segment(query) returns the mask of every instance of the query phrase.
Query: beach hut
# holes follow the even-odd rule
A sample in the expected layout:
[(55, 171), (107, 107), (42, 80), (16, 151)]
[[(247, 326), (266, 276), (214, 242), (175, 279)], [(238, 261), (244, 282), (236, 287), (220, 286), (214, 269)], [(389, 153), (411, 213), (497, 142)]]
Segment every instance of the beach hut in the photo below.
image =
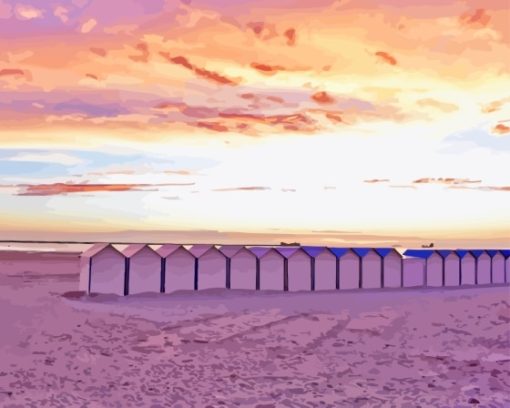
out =
[(368, 248), (353, 248), (353, 250), (358, 256), (360, 260), (360, 272), (361, 276), (360, 287), (365, 288), (381, 288), (383, 283), (382, 270), (382, 258), (374, 249)]
[(312, 265), (311, 258), (306, 251), (305, 251), (300, 247), (277, 247), (276, 249), (284, 258), (284, 280), (286, 284), (285, 290), (292, 291), (309, 291), (313, 289), (313, 281), (311, 263)]
[(310, 256), (310, 258), (313, 280), (313, 290), (333, 290), (337, 289), (337, 258), (328, 248), (324, 247), (305, 246), (301, 248)]
[(125, 257), (111, 244), (101, 243), (103, 244), (96, 244), (87, 250), (83, 252), (80, 258), (80, 289), (88, 293), (96, 293), (126, 295), (125, 289), (127, 283), (125, 275)]
[(152, 248), (145, 244), (132, 244), (125, 247), (121, 252), (126, 257), (126, 276), (128, 277), (127, 294), (132, 294), (150, 292), (160, 292), (161, 286), (161, 258)]
[(227, 257), (227, 276), (229, 283), (228, 287), (232, 289), (256, 289), (257, 263), (257, 258), (253, 253), (243, 246), (237, 245), (228, 245), (220, 247), (220, 251)]
[(403, 286), (402, 263), (402, 257), (400, 253), (393, 248), (377, 248), (375, 251), (378, 253), (382, 260), (382, 271), (383, 283), (382, 287), (388, 288), (395, 287), (399, 287)]
[(468, 250), (464, 250), (460, 249), (455, 251), (458, 256), (459, 256), (460, 260), (460, 265), (461, 285), (475, 285), (475, 258), (472, 253)]
[(439, 287), (444, 285), (444, 267), (443, 258), (438, 252), (434, 250), (422, 249), (411, 249), (405, 251), (404, 255), (408, 257), (420, 258), (425, 260), (425, 286)]
[(491, 259), (488, 253), (484, 250), (472, 250), (471, 252), (475, 258), (475, 266), (476, 270), (475, 275), (475, 280), (476, 284), (480, 285), (489, 284), (491, 283)]
[(419, 257), (407, 257), (407, 256), (403, 258), (402, 264), (403, 270), (402, 269), (403, 277), (403, 287), (415, 287), (424, 286), (425, 282), (426, 268), (426, 259)]
[(339, 277), (338, 288), (341, 289), (355, 289), (361, 287), (360, 266), (360, 258), (352, 249), (346, 248), (329, 248), (332, 253), (337, 257)]
[(506, 283), (510, 283), (510, 250), (501, 250), (502, 255), (505, 257), (505, 281)]
[(257, 288), (261, 290), (285, 290), (284, 273), (284, 258), (276, 249), (269, 247), (252, 247), (248, 249), (257, 257), (258, 269), (258, 275)]
[(195, 278), (196, 279), (195, 286), (197, 290), (216, 288), (227, 288), (227, 265), (226, 256), (213, 245), (194, 245), (188, 250), (197, 260)]
[(444, 279), (443, 284), (445, 286), (461, 286), (460, 262), (460, 258), (455, 251), (451, 250), (440, 250), (436, 252), (438, 252), (443, 259), (443, 268), (444, 272), (443, 275)]
[(161, 291), (167, 293), (183, 290), (195, 290), (195, 258), (186, 248), (181, 245), (175, 244), (166, 244), (159, 247), (156, 252), (158, 253), (161, 258), (162, 284)]
[(505, 258), (505, 281), (506, 283), (510, 283), (510, 250), (501, 250), (501, 252)]
[(505, 282), (505, 258), (502, 253), (498, 250), (487, 250), (487, 252), (491, 258), (491, 283), (499, 284)]

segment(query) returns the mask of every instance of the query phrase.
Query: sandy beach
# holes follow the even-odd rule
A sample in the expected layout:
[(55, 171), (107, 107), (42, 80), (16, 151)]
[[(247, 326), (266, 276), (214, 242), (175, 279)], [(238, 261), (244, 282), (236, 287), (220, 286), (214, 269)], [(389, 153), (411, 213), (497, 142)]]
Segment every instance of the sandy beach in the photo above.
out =
[(14, 268), (4, 261), (0, 270), (0, 406), (6, 407), (258, 407), (510, 407), (510, 293), (508, 287), (424, 290), (420, 289), (305, 293), (260, 293), (237, 291), (209, 291), (168, 295), (102, 296), (86, 297), (76, 292), (79, 275), (48, 266), (35, 272), (21, 267)]

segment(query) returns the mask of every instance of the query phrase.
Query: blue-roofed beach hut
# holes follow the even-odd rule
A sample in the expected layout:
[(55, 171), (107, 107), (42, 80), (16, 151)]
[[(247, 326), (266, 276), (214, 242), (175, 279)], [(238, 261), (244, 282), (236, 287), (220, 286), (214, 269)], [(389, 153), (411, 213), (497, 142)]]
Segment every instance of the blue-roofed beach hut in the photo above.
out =
[(379, 255), (382, 259), (382, 265), (383, 287), (388, 288), (396, 287), (400, 287), (403, 285), (402, 266), (402, 257), (400, 253), (393, 248), (376, 248), (375, 250)]
[(487, 252), (491, 258), (491, 283), (501, 284), (505, 282), (505, 258), (503, 254), (502, 254), (500, 250), (487, 250)]
[(461, 286), (461, 270), (460, 258), (455, 250), (438, 250), (437, 252), (442, 256), (443, 260), (444, 278), (443, 282), (444, 286)]
[(361, 278), (360, 287), (365, 288), (381, 288), (383, 284), (382, 268), (383, 270), (382, 261), (382, 257), (372, 248), (353, 248), (353, 250), (358, 256), (360, 260), (360, 276)]
[(491, 284), (491, 258), (486, 250), (475, 249), (470, 251), (475, 258), (476, 273), (475, 276), (477, 285)]
[(475, 275), (476, 271), (475, 258), (472, 253), (468, 250), (464, 249), (458, 249), (455, 251), (460, 260), (460, 265), (461, 285), (475, 285)]
[[(404, 256), (416, 259), (422, 259), (424, 263), (424, 286), (439, 287), (444, 285), (444, 277), (443, 258), (436, 250), (426, 249), (409, 249), (404, 252)], [(404, 264), (412, 265), (404, 260)], [(406, 280), (406, 274), (404, 270), (404, 280)], [(410, 270), (412, 268), (406, 268)]]
[(328, 248), (317, 246), (303, 246), (302, 249), (311, 257), (312, 271), (314, 282), (313, 290), (319, 291), (320, 290), (333, 290), (337, 289), (337, 258)]
[(510, 250), (501, 250), (501, 252), (505, 259), (505, 281), (506, 283), (510, 283)]

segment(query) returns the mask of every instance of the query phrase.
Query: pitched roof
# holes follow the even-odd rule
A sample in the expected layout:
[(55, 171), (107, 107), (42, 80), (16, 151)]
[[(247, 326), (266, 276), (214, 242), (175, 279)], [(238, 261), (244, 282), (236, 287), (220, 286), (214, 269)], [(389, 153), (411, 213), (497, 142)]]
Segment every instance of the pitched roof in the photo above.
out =
[(453, 254), (458, 256), (455, 250), (437, 250), (438, 253), (444, 258), (448, 257), (449, 255), (453, 253)]
[(337, 257), (341, 257), (346, 253), (352, 249), (348, 248), (343, 248), (329, 247), (328, 249)]
[(498, 250), (486, 250), (486, 251), (489, 255), (491, 258), (497, 255), (500, 251)]
[(268, 253), (272, 251), (273, 251), (279, 255), (282, 256), (279, 252), (274, 249), (276, 248), (268, 247), (252, 247), (248, 248), (248, 250), (253, 253), (259, 258), (261, 258), (263, 257)]
[(220, 247), (219, 246), (219, 251), (229, 258), (234, 256), (235, 255), (240, 251), (245, 248), (243, 245), (224, 245)]
[(330, 252), (328, 248), (327, 247), (315, 246), (304, 246), (302, 247), (301, 247), (308, 255), (315, 258), (316, 257), (325, 251), (326, 251)]
[(475, 257), (476, 258), (477, 258), (484, 254), (485, 253), (487, 252), (484, 250), (472, 250), (470, 251)]
[(120, 251), (123, 255), (129, 258), (132, 257), (144, 249), (147, 248), (151, 251), (157, 253), (151, 247), (146, 244), (130, 244)]
[(98, 243), (94, 244), (89, 248), (82, 252), (81, 256), (84, 257), (92, 257), (96, 255), (104, 250), (109, 247), (120, 253), (120, 251), (111, 244), (109, 243)]
[(425, 259), (429, 258), (431, 256), (436, 252), (435, 250), (427, 249), (409, 249), (405, 251), (404, 251), (403, 255), (405, 256), (414, 257)]
[(216, 250), (215, 246), (214, 245), (204, 244), (196, 244), (198, 245), (193, 245), (189, 250), (190, 253), (197, 258), (201, 257), (203, 255), (207, 252), (212, 249)]
[(400, 255), (394, 248), (375, 248), (376, 253), (377, 253), (383, 258), (394, 252)]
[(352, 249), (359, 257), (363, 257), (367, 255), (372, 249), (373, 248), (352, 248)]
[(286, 258), (290, 258), (292, 256), (296, 253), (300, 251), (301, 251), (308, 255), (305, 251), (302, 251), (302, 248), (300, 247), (275, 247), (276, 250), (282, 255)]
[(167, 257), (176, 251), (180, 248), (186, 250), (182, 245), (176, 244), (164, 244), (159, 247), (156, 251), (161, 257), (165, 258)]
[(510, 257), (510, 250), (501, 250), (500, 252), (503, 254), (505, 258), (506, 258)]
[(454, 251), (460, 258), (462, 258), (467, 255), (469, 254), (472, 255), (470, 251), (468, 250), (462, 249), (458, 249)]

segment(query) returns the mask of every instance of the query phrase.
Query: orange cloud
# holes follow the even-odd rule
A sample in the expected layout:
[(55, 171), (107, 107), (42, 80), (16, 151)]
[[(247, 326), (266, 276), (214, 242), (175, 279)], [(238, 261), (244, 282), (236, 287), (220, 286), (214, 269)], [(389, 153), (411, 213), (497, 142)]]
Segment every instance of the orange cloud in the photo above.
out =
[(414, 180), (413, 183), (416, 184), (442, 184), (451, 185), (468, 184), (481, 183), (481, 180), (474, 180), (462, 178), (419, 178), (421, 179)]
[(391, 181), (388, 179), (370, 179), (368, 180), (364, 180), (364, 183), (374, 184), (375, 183), (383, 183)]
[(17, 185), (23, 190), (17, 195), (26, 196), (40, 196), (63, 195), (75, 193), (100, 192), (116, 192), (137, 191), (144, 190), (148, 188), (155, 188), (165, 186), (190, 186), (196, 183), (176, 183), (154, 184), (85, 184), (63, 183), (54, 183), (52, 184)]
[(273, 75), (279, 72), (280, 71), (285, 71), (285, 68), (281, 66), (277, 65), (271, 65), (253, 62), (250, 65), (250, 66), (260, 72), (267, 75)]
[(288, 28), (284, 33), (284, 35), (287, 39), (287, 45), (290, 46), (294, 46), (296, 41), (296, 30), (293, 28)]
[(105, 49), (97, 47), (92, 47), (88, 49), (95, 54), (102, 57), (105, 57), (107, 53)]
[(334, 98), (330, 96), (327, 92), (323, 91), (315, 93), (310, 97), (314, 100), (314, 101), (320, 104), (330, 104), (335, 102)]
[(498, 134), (505, 134), (510, 133), (510, 127), (502, 123), (499, 123), (499, 124), (494, 127), (493, 126), (492, 132)]
[(141, 53), (139, 55), (129, 56), (129, 57), (132, 61), (146, 63), (148, 62), (149, 55), (148, 45), (145, 43), (138, 43), (135, 48)]
[(375, 54), (380, 60), (391, 65), (397, 65), (397, 61), (395, 57), (384, 51), (377, 51)]
[(12, 69), (7, 68), (5, 69), (1, 69), (0, 72), (0, 76), (24, 76), (25, 74), (25, 72), (23, 70), (15, 68), (10, 68)]
[(213, 191), (218, 192), (243, 191), (264, 191), (271, 190), (271, 188), (270, 187), (260, 186), (241, 186), (243, 187), (223, 188), (213, 189)]
[(228, 127), (218, 122), (206, 122), (200, 121), (195, 124), (200, 128), (204, 128), (218, 132), (226, 132), (230, 129)]
[(484, 9), (476, 9), (476, 10), (462, 14), (460, 18), (460, 22), (465, 25), (468, 25), (484, 27), (488, 24), (491, 18)]
[(174, 64), (182, 66), (187, 69), (193, 72), (198, 76), (216, 83), (224, 85), (237, 85), (239, 81), (233, 80), (215, 72), (200, 68), (190, 63), (186, 57), (180, 56), (173, 57), (167, 52), (160, 52), (160, 55), (164, 57), (168, 61)]

